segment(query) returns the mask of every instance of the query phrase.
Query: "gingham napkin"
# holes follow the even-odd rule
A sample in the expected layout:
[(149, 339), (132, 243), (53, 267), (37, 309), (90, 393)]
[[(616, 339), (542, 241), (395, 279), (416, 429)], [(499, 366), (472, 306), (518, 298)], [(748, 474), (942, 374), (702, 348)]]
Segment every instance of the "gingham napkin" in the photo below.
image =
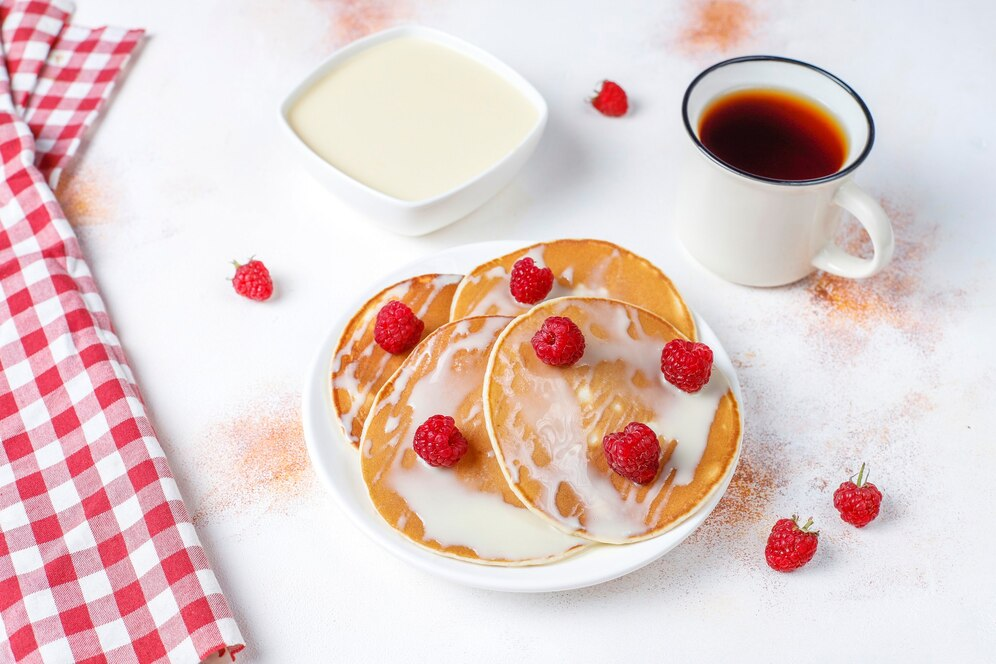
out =
[(213, 652), (241, 650), (243, 640), (198, 539), (145, 410), (139, 391), (75, 236), (50, 188), (80, 144), (142, 32), (105, 28), (93, 30), (66, 25), (73, 7), (65, 2), (0, 0), (0, 156), (5, 180), (0, 187), (0, 449), (0, 612), (6, 637), (0, 644), (0, 662), (198, 662)]

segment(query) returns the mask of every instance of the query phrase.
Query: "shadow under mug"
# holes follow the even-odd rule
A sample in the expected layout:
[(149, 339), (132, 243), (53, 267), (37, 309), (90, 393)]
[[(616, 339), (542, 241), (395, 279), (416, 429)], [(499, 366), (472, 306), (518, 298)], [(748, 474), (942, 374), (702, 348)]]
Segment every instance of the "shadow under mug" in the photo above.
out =
[[(729, 281), (752, 286), (777, 286), (795, 282), (818, 269), (841, 277), (862, 278), (874, 275), (890, 262), (894, 248), (893, 230), (888, 217), (876, 201), (851, 181), (853, 174), (868, 155), (874, 142), (874, 124), (869, 110), (859, 96), (839, 78), (811, 64), (774, 56), (749, 56), (723, 61), (702, 72), (689, 86), (683, 100), (683, 120), (690, 139), (679, 182), (676, 211), (679, 237), (690, 253), (707, 268)], [(705, 147), (697, 134), (702, 114), (714, 100), (733, 91), (758, 88), (787, 90), (818, 101), (836, 117), (848, 138), (848, 150), (844, 164), (836, 173), (812, 180), (780, 180), (752, 174), (724, 163)], [(846, 209), (862, 224), (870, 237), (875, 252), (869, 260), (846, 252), (832, 240)]]

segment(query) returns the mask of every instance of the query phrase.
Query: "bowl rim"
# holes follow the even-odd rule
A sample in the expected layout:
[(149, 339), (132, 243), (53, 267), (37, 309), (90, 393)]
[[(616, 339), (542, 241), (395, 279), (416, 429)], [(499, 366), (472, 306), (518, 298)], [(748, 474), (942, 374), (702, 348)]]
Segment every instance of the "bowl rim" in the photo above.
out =
[[(279, 107), (280, 124), (293, 143), (307, 154), (306, 158), (341, 181), (383, 202), (403, 209), (419, 209), (449, 198), (489, 176), (514, 158), (544, 131), (549, 112), (546, 101), (536, 88), (517, 71), (489, 52), (444, 31), (416, 24), (407, 24), (386, 29), (356, 40), (334, 51), (293, 87)], [(457, 186), (428, 198), (411, 201), (398, 198), (378, 190), (352, 177), (317, 154), (294, 129), (289, 120), (290, 109), (315, 83), (344, 61), (370, 48), (401, 37), (418, 37), (450, 48), (469, 57), (496, 73), (522, 93), (537, 110), (538, 116), (534, 125), (518, 144), (490, 167)]]

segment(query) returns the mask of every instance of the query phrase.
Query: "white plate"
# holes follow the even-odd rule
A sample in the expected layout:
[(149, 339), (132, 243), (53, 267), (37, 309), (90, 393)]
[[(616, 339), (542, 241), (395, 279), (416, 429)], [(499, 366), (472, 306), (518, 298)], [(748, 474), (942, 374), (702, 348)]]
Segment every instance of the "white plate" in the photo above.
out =
[[(361, 477), (358, 454), (351, 444), (343, 440), (333, 411), (328, 383), (331, 356), (343, 326), (368, 298), (385, 287), (407, 277), (428, 273), (464, 273), (481, 263), (524, 246), (522, 242), (496, 241), (459, 246), (411, 263), (373, 287), (344, 312), (323, 343), (308, 374), (303, 396), (303, 419), (306, 442), (313, 465), (339, 506), (359, 529), (396, 556), (423, 570), (464, 585), (494, 590), (518, 592), (549, 592), (584, 587), (615, 579), (655, 561), (679, 544), (700, 526), (722, 497), (736, 468), (739, 453), (719, 488), (704, 505), (680, 525), (656, 538), (628, 545), (598, 545), (559, 562), (534, 567), (501, 567), (480, 565), (434, 554), (413, 544), (384, 522), (373, 506)], [(700, 340), (713, 348), (715, 365), (729, 378), (736, 398), (742, 402), (741, 389), (730, 358), (708, 325), (695, 314)]]

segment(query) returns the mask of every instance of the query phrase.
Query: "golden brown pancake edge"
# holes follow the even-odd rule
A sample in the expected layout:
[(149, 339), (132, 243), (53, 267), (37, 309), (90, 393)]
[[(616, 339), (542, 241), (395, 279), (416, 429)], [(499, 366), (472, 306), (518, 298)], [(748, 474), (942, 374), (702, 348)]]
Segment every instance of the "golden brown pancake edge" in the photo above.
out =
[[(734, 473), (742, 444), (743, 424), (740, 408), (731, 387), (722, 397), (710, 430), (706, 453), (713, 447), (713, 438), (722, 434), (724, 429), (733, 431), (726, 434), (727, 449), (722, 452), (723, 459), (721, 472), (715, 473), (715, 479), (693, 500), (691, 505), (673, 518), (643, 534), (614, 541), (603, 538), (594, 538), (582, 531), (567, 528), (535, 505), (535, 499), (529, 495), (513, 480), (499, 441), (492, 402), (495, 389), (492, 379), (499, 356), (509, 337), (522, 325), (526, 324), (535, 315), (557, 307), (560, 301), (591, 302), (610, 301), (631, 308), (669, 328), (674, 338), (685, 338), (673, 325), (654, 313), (630, 303), (606, 298), (580, 297), (566, 297), (541, 302), (524, 314), (518, 317), (504, 329), (495, 342), (488, 364), (484, 386), (485, 419), (495, 454), (507, 483), (523, 504), (555, 527), (567, 533), (597, 542), (609, 544), (624, 544), (653, 538), (673, 529), (690, 517), (716, 493)], [(623, 478), (616, 476), (618, 481), (629, 482)]]
[[(610, 293), (607, 297), (631, 303), (651, 311), (671, 323), (686, 337), (693, 340), (697, 338), (697, 332), (692, 314), (672, 281), (662, 270), (649, 260), (625, 248), (606, 240), (581, 238), (583, 239), (561, 239), (535, 243), (485, 262), (470, 270), (460, 283), (452, 300), (450, 320), (459, 320), (467, 315), (470, 304), (467, 300), (468, 294), (475, 285), (474, 279), (479, 279), (490, 270), (500, 265), (508, 274), (516, 261), (541, 247), (552, 247), (559, 252), (574, 248), (581, 250), (594, 248), (599, 252), (610, 257), (612, 252), (618, 252), (631, 268), (630, 283), (626, 287), (631, 291), (638, 288), (641, 292), (636, 296), (620, 293)], [(551, 265), (555, 275), (555, 289), (559, 286), (564, 289), (567, 280), (562, 274), (567, 268), (571, 268), (573, 282), (573, 265)], [(475, 312), (473, 314), (520, 315), (528, 310), (529, 305), (523, 305), (520, 311), (499, 311)], [(648, 277), (653, 285), (644, 288), (643, 277)], [(555, 257), (558, 261), (562, 258), (559, 254)], [(638, 271), (646, 272), (642, 276)], [(644, 295), (644, 289), (650, 292)], [(507, 288), (507, 278), (504, 283)]]

